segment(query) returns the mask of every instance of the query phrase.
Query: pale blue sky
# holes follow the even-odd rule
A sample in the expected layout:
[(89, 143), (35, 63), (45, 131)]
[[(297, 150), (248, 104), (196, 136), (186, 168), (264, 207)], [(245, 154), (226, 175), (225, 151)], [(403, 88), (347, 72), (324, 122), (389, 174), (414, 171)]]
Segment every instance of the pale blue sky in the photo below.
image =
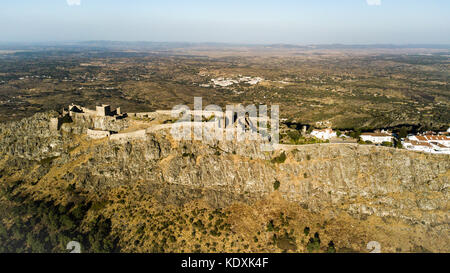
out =
[(381, 5), (368, 5), (367, 0), (239, 0), (216, 1), (212, 0), (167, 0), (163, 1), (141, 0), (81, 0), (81, 5), (68, 5), (67, 0), (0, 0), (0, 41), (18, 41), (22, 42), (100, 40), (135, 41), (177, 41), (200, 42), (261, 43), (283, 43), (306, 44), (337, 43), (357, 44), (384, 43), (406, 44), (407, 43), (450, 44), (450, 0), (381, 0)]

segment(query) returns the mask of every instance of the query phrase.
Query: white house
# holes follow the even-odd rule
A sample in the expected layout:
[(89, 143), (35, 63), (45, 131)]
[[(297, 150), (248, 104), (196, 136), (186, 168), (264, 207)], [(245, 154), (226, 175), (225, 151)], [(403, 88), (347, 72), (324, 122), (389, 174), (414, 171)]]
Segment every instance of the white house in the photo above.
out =
[(434, 152), (432, 153), (446, 154), (450, 154), (450, 147), (448, 146), (443, 145), (438, 143), (431, 143), (431, 144), (434, 148)]
[(424, 142), (412, 141), (405, 141), (403, 142), (402, 143), (403, 147), (408, 150), (418, 151), (422, 152), (426, 152), (430, 153), (434, 150), (432, 145), (428, 143)]
[(362, 141), (369, 141), (376, 144), (380, 144), (384, 142), (393, 142), (393, 135), (385, 132), (381, 132), (383, 133), (362, 133), (360, 137)]
[(316, 129), (311, 132), (311, 135), (319, 139), (328, 140), (332, 138), (337, 137), (336, 131), (335, 133), (331, 128), (326, 128), (328, 129), (324, 129), (320, 130)]

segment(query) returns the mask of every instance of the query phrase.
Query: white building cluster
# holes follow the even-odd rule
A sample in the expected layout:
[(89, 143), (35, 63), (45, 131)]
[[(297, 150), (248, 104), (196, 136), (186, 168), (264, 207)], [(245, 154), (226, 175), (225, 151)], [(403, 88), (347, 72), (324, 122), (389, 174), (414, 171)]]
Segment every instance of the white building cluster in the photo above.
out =
[[(264, 81), (264, 79), (259, 77), (250, 77), (246, 76), (244, 77), (240, 77), (237, 79), (225, 78), (221, 77), (216, 79), (211, 79), (211, 83), (212, 82), (214, 86), (227, 87), (236, 84), (241, 83), (245, 83), (251, 85), (255, 85), (263, 81)], [(209, 85), (201, 85), (204, 87), (209, 87)]]
[[(404, 149), (415, 151), (437, 154), (450, 154), (450, 127), (446, 132), (442, 132), (438, 134), (431, 132), (415, 135), (408, 135), (406, 139), (402, 139), (402, 144)], [(394, 143), (394, 136), (392, 132), (385, 130), (380, 131), (361, 133), (360, 138), (363, 142), (375, 144)], [(337, 133), (330, 128), (326, 129), (314, 129), (310, 134), (318, 139), (329, 140), (337, 137)]]
[(263, 81), (265, 79), (258, 77), (253, 77), (255, 78), (250, 77), (246, 76), (248, 77), (243, 77), (239, 78), (239, 82), (244, 83), (250, 84), (251, 85), (255, 85)]
[(405, 149), (430, 153), (439, 154), (450, 154), (450, 137), (446, 135), (410, 135), (401, 143)]
[(216, 78), (218, 79), (211, 79), (211, 80), (215, 86), (226, 87), (235, 84), (239, 83), (238, 82), (237, 80), (220, 78)]

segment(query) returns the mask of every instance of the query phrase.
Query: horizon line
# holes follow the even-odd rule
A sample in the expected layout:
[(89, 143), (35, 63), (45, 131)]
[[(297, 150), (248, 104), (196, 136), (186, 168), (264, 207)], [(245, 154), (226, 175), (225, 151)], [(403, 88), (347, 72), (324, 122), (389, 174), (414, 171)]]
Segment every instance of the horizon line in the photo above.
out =
[(41, 45), (41, 46), (48, 45), (78, 44), (101, 43), (114, 43), (131, 44), (142, 43), (165, 44), (177, 44), (200, 45), (219, 45), (242, 46), (292, 46), (303, 47), (326, 46), (372, 46), (370, 47), (379, 46), (405, 47), (436, 46), (450, 47), (450, 43), (285, 43), (281, 42), (263, 43), (233, 42), (224, 42), (202, 41), (197, 42), (183, 41), (166, 41), (144, 40), (78, 40), (56, 41), (49, 40), (47, 41), (0, 41), (0, 45)]

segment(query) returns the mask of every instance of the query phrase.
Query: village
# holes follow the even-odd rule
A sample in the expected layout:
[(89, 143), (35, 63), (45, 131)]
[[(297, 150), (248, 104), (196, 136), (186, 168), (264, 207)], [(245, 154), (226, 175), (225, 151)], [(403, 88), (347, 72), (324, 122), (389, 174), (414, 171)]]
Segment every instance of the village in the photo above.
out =
[[(406, 138), (398, 138), (398, 136), (387, 130), (381, 130), (373, 132), (364, 132), (359, 135), (358, 144), (369, 144), (393, 147), (396, 141), (402, 145), (396, 145), (397, 148), (403, 148), (407, 150), (437, 154), (450, 154), (450, 128), (444, 132), (428, 132), (420, 133), (415, 135), (411, 134), (407, 135)], [(319, 139), (337, 143), (339, 143), (339, 139), (345, 140), (351, 137), (337, 132), (330, 128), (326, 129), (315, 129), (311, 131), (311, 135)]]
[(264, 81), (264, 79), (260, 77), (255, 77), (245, 76), (239, 75), (239, 77), (235, 79), (231, 78), (226, 78), (222, 77), (216, 78), (211, 79), (211, 84), (207, 83), (198, 85), (201, 87), (207, 87), (205, 88), (212, 87), (227, 87), (236, 84), (243, 83), (241, 84), (255, 85), (263, 81)]

